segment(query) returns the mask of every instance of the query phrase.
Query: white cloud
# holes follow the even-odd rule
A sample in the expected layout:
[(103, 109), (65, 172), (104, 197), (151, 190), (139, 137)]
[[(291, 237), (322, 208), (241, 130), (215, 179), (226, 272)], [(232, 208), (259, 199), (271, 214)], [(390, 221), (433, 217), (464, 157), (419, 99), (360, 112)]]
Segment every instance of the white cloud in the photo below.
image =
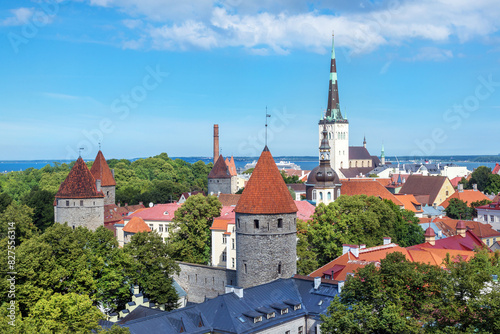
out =
[(453, 52), (450, 50), (441, 49), (436, 47), (423, 47), (419, 49), (418, 53), (414, 56), (406, 60), (415, 61), (444, 61), (453, 58)]
[(23, 25), (29, 22), (29, 21), (32, 17), (34, 12), (34, 8), (28, 8), (20, 7), (22, 8), (13, 9), (9, 11), (13, 14), (13, 16), (6, 18), (1, 21), (0, 20), (0, 25), (5, 26), (16, 26)]

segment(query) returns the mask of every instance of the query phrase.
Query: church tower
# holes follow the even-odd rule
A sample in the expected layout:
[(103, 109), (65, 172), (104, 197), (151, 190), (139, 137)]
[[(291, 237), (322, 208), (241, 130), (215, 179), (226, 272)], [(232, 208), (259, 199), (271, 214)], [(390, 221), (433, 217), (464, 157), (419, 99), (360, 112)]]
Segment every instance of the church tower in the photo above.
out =
[[(340, 109), (337, 76), (334, 42), (334, 37), (332, 34), (332, 45), (331, 62), (329, 86), (328, 101), (326, 113), (326, 128), (328, 135), (328, 140), (332, 151), (330, 163), (332, 168), (338, 173), (342, 169), (349, 169), (349, 124), (347, 118), (343, 116)], [(322, 136), (323, 120), (319, 120), (319, 143), (321, 146)]]
[(279, 278), (289, 278), (296, 274), (296, 263), (297, 259), (296, 250), (296, 216), (297, 208), (269, 150), (266, 145), (249, 180), (235, 208), (236, 238), (236, 253), (237, 285), (244, 288), (250, 287), (266, 283)]
[(64, 181), (60, 186), (55, 198), (54, 207), (55, 213), (54, 217), (56, 222), (61, 223), (67, 222), (69, 226), (74, 227), (83, 226), (93, 230), (104, 224), (104, 196), (101, 189), (101, 181), (95, 179), (85, 163), (80, 156)]
[(341, 184), (338, 176), (331, 166), (330, 161), (331, 154), (329, 145), (326, 118), (324, 121), (322, 135), (323, 137), (319, 148), (320, 160), (320, 165), (312, 170), (309, 175), (306, 184), (306, 199), (312, 201), (317, 204), (322, 203), (326, 205), (336, 200), (340, 195)]
[(100, 149), (90, 170), (95, 180), (100, 180), (103, 194), (104, 194), (104, 205), (115, 204), (115, 192), (116, 184), (113, 171), (109, 167), (105, 159)]

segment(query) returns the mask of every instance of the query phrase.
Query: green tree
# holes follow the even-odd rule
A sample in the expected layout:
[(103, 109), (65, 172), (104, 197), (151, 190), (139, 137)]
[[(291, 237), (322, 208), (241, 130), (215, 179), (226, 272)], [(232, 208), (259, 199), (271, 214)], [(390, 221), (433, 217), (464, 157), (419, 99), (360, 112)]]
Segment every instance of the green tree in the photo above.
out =
[(297, 219), (297, 235), (298, 239), (297, 244), (297, 255), (298, 259), (297, 264), (297, 273), (301, 275), (308, 275), (319, 267), (316, 255), (310, 248), (307, 238), (307, 232), (308, 224), (300, 219)]
[(213, 217), (219, 217), (222, 206), (216, 196), (198, 194), (189, 197), (186, 201), (174, 214), (172, 233), (170, 236), (170, 243), (172, 247), (174, 259), (191, 263), (208, 264), (211, 257), (211, 235), (210, 228), (213, 222)]
[(473, 188), (473, 184), (477, 184), (477, 186), (478, 190), (483, 191), (489, 186), (490, 182), (490, 176), (492, 175), (491, 170), (491, 168), (484, 166), (480, 166), (473, 171), (467, 185), (467, 189), (471, 189)]
[(42, 232), (47, 228), (51, 226), (54, 222), (54, 205), (53, 205), (55, 193), (45, 190), (40, 190), (36, 185), (30, 192), (22, 198), (21, 203), (26, 205), (33, 209), (33, 220), (36, 227)]
[(445, 210), (446, 214), (449, 218), (456, 219), (467, 220), (471, 220), (473, 215), (474, 209), (468, 206), (467, 203), (459, 199), (453, 198), (451, 199), (450, 199), (448, 207)]
[[(37, 233), (37, 229), (32, 220), (33, 213), (33, 209), (30, 208), (15, 201), (12, 201), (11, 203), (0, 216), (0, 239), (14, 236), (15, 244), (17, 246)], [(11, 232), (15, 230), (15, 234)]]
[(128, 270), (132, 282), (138, 285), (151, 301), (166, 305), (166, 310), (171, 310), (177, 307), (177, 294), (173, 286), (173, 274), (179, 272), (179, 267), (171, 257), (169, 248), (157, 232), (140, 232), (131, 237), (131, 241), (124, 246), (125, 252), (131, 256), (134, 260)]
[(47, 300), (40, 299), (30, 311), (29, 318), (25, 319), (32, 333), (90, 333), (91, 330), (95, 330), (99, 328), (98, 321), (104, 318), (103, 314), (92, 304), (92, 300), (87, 296), (74, 293), (70, 293), (63, 295), (57, 293), (53, 295)]
[(283, 169), (280, 173), (283, 179), (286, 184), (292, 184), (303, 183), (303, 181), (300, 181), (298, 176), (296, 175), (291, 176), (287, 176), (286, 172)]
[(490, 204), (492, 201), (485, 199), (484, 200), (472, 202), (471, 205), (470, 205), (473, 210), (473, 212), (472, 216), (475, 218), (476, 218), (478, 214), (477, 211), (477, 207), (482, 206), (488, 204)]
[(496, 174), (490, 174), (489, 176), (489, 180), (488, 184), (485, 188), (483, 192), (487, 194), (498, 194), (500, 191), (500, 175)]
[(12, 200), (12, 199), (7, 193), (3, 192), (1, 193), (0, 194), (0, 214), (4, 212), (7, 207), (11, 204)]

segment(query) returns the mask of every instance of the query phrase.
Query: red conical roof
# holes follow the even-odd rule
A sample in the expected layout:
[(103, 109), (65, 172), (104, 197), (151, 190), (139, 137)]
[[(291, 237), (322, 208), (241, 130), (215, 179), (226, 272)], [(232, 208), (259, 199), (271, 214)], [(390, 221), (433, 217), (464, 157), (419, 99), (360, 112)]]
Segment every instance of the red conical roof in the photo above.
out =
[(234, 211), (239, 213), (258, 214), (272, 214), (293, 213), (298, 211), (296, 206), (271, 154), (266, 146), (260, 157), (250, 178)]
[(228, 166), (227, 166), (225, 161), (222, 155), (220, 155), (208, 176), (209, 179), (226, 178), (231, 178), (231, 177)]
[(80, 156), (64, 181), (61, 185), (55, 197), (58, 198), (91, 198), (104, 197), (102, 192), (98, 192), (96, 188), (95, 179), (81, 157)]
[(100, 149), (90, 170), (92, 174), (96, 180), (101, 180), (101, 186), (115, 186), (116, 184), (115, 180), (109, 167)]

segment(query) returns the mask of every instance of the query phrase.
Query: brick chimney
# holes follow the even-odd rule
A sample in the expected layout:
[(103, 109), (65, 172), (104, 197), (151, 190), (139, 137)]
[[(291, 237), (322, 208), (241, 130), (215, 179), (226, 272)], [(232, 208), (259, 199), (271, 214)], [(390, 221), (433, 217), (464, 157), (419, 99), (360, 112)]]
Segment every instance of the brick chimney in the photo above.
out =
[(464, 237), (466, 236), (466, 226), (464, 222), (462, 221), (458, 221), (456, 227), (457, 235)]
[(213, 162), (215, 166), (215, 164), (219, 156), (219, 128), (218, 124), (214, 124), (214, 136), (213, 143), (214, 147), (213, 158), (214, 160)]

